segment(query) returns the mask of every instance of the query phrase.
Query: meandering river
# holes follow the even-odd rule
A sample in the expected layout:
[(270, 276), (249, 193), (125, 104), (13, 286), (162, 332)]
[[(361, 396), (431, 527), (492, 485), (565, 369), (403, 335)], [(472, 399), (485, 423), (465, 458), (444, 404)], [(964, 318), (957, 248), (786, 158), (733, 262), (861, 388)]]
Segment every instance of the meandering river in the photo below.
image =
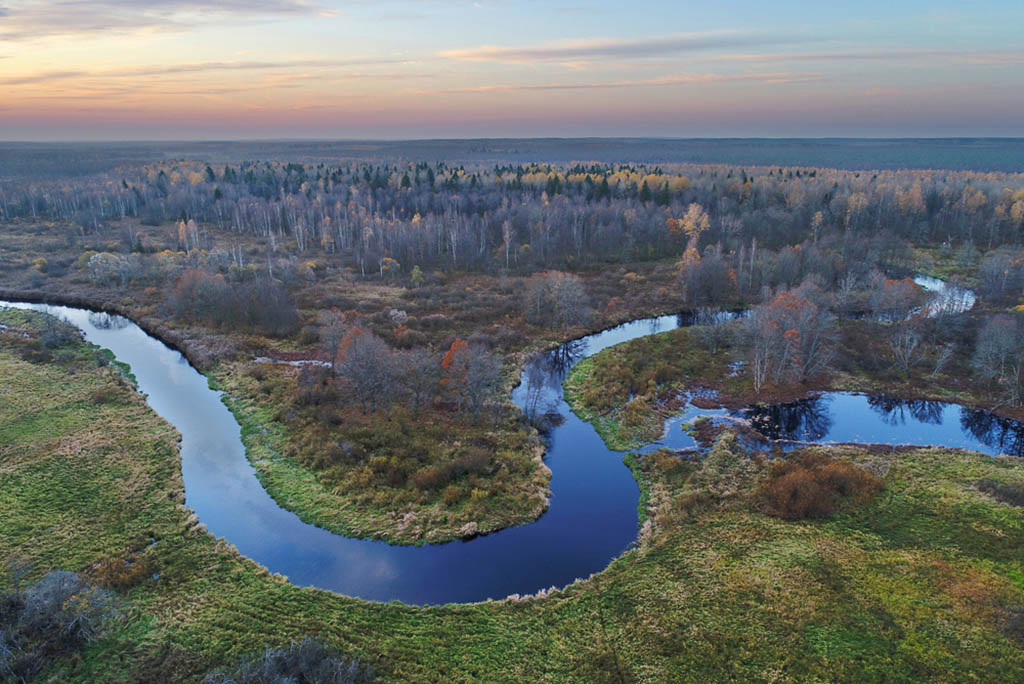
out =
[[(178, 351), (171, 349), (126, 318), (70, 307), (0, 301), (0, 305), (45, 311), (63, 317), (80, 328), (88, 341), (111, 350), (118, 360), (129, 364), (150, 406), (182, 433), (181, 458), (187, 504), (211, 533), (232, 543), (242, 554), (300, 586), (312, 586), (370, 600), (427, 604), (482, 601), (562, 586), (601, 570), (631, 545), (637, 536), (638, 485), (622, 461), (623, 453), (609, 450), (591, 426), (573, 415), (563, 397), (561, 382), (573, 364), (614, 344), (688, 324), (686, 317), (666, 316), (635, 321), (567, 343), (529, 363), (512, 398), (525, 410), (559, 413), (563, 419), (551, 432), (545, 463), (552, 469), (550, 510), (535, 522), (466, 541), (411, 547), (343, 537), (302, 522), (295, 514), (280, 507), (264, 490), (245, 455), (237, 422), (207, 381)], [(854, 394), (819, 398), (812, 408), (773, 407), (777, 413), (761, 419), (764, 426), (781, 425), (779, 437), (809, 441), (825, 440), (931, 444), (1021, 454), (1024, 443), (1024, 425), (949, 404), (893, 408), (894, 404)], [(688, 438), (675, 421), (670, 421), (665, 441), (679, 447)], [(881, 416), (869, 431), (857, 428), (870, 415)], [(848, 396), (866, 405), (863, 411), (846, 404)]]

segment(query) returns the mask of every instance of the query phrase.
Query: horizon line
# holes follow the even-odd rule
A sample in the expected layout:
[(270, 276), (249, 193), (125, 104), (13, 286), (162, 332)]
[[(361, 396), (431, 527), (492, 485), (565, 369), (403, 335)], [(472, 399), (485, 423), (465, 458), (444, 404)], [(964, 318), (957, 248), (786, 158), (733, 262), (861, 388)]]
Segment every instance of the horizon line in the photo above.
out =
[(600, 141), (604, 142), (625, 141), (753, 141), (761, 140), (778, 141), (794, 140), (827, 141), (941, 141), (964, 140), (1024, 141), (1023, 135), (948, 135), (944, 136), (926, 135), (873, 136), (849, 135), (819, 136), (772, 136), (768, 135), (708, 136), (645, 136), (637, 135), (615, 136), (494, 136), (456, 137), (364, 137), (262, 137), (240, 138), (160, 138), (4, 139), (0, 138), (0, 145), (15, 144), (107, 144), (148, 143), (268, 143), (293, 143), (297, 142), (320, 143), (412, 143), (435, 142), (510, 141)]

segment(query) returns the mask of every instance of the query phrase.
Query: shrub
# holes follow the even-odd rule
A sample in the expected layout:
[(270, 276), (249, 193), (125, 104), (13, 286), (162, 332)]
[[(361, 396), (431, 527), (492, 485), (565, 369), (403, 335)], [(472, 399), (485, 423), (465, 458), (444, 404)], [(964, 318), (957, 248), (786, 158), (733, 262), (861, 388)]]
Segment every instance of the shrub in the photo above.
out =
[(838, 498), (857, 499), (867, 503), (882, 487), (881, 479), (848, 461), (833, 461), (827, 456), (818, 452), (808, 452), (790, 459), (774, 464), (767, 479), (761, 487), (761, 493), (767, 513), (788, 520), (796, 520), (828, 517), (834, 510)]
[(461, 498), (461, 491), (459, 487), (455, 485), (450, 485), (444, 489), (443, 499), (446, 505), (450, 507), (458, 503)]
[(1024, 484), (1004, 483), (987, 479), (978, 481), (977, 485), (978, 489), (1001, 502), (1020, 507), (1024, 507)]
[(648, 401), (642, 396), (637, 396), (628, 402), (625, 406), (622, 411), (621, 421), (624, 426), (631, 427), (635, 427), (643, 424), (646, 419), (650, 414), (650, 407)]
[(89, 396), (90, 400), (94, 403), (100, 404), (109, 403), (114, 403), (118, 398), (118, 392), (116, 387), (112, 385), (106, 385), (92, 391)]
[(462, 477), (469, 474), (481, 475), (490, 471), (491, 465), (491, 458), (488, 452), (479, 448), (469, 448), (454, 459), (450, 465), (450, 472), (454, 478)]
[(823, 484), (841, 497), (862, 497), (866, 495), (872, 495), (881, 489), (881, 481), (874, 475), (848, 461), (833, 461), (823, 466), (818, 472), (818, 477)]
[(52, 351), (37, 341), (34, 340), (21, 346), (20, 353), (22, 359), (30, 363), (38, 364), (47, 363), (53, 360), (53, 355)]
[(759, 465), (747, 455), (737, 442), (736, 437), (732, 432), (725, 432), (717, 439), (709, 454), (705, 458), (700, 468), (691, 478), (691, 484), (706, 491), (712, 496), (720, 500), (731, 497), (747, 490), (752, 486), (759, 470)]
[(312, 637), (308, 637), (300, 642), (294, 642), (286, 648), (267, 647), (263, 653), (240, 664), (231, 672), (213, 672), (205, 678), (206, 684), (367, 684), (373, 681), (373, 671), (354, 660), (345, 657)]
[(582, 282), (578, 276), (555, 271), (549, 272), (533, 276), (527, 280), (522, 299), (523, 312), (527, 321), (536, 325), (556, 327), (566, 330), (570, 327), (587, 323), (591, 314), (589, 301)]
[(832, 491), (817, 480), (812, 472), (806, 469), (801, 469), (785, 473), (780, 477), (771, 479), (765, 486), (764, 491), (768, 499), (770, 507), (774, 514), (788, 520), (826, 517), (832, 513), (834, 505), (834, 495)]
[(121, 591), (125, 591), (138, 585), (153, 574), (153, 570), (148, 558), (110, 556), (98, 562), (88, 571), (88, 575), (99, 584)]
[(430, 467), (412, 475), (411, 479), (415, 487), (421, 490), (428, 490), (437, 489), (449, 483), (450, 477), (446, 471), (437, 467)]
[(69, 655), (97, 636), (117, 612), (113, 597), (108, 591), (94, 586), (85, 578), (73, 572), (56, 570), (48, 573), (35, 584), (21, 591), (16, 580), (14, 590), (0, 594), (0, 681), (28, 681), (46, 667), (52, 659)]
[(1010, 613), (1010, 617), (1007, 626), (1006, 631), (1008, 635), (1019, 643), (1024, 644), (1024, 606), (1017, 606), (1016, 609), (1011, 608)]

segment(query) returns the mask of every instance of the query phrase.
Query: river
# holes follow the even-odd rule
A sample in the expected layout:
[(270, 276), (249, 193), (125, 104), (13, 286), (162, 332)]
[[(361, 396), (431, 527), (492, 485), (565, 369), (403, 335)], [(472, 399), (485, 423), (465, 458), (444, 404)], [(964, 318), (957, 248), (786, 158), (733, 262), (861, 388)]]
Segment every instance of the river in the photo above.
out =
[[(225, 539), (244, 555), (300, 586), (313, 586), (364, 599), (422, 604), (483, 601), (563, 586), (602, 570), (636, 540), (638, 487), (620, 452), (609, 450), (590, 424), (573, 415), (563, 397), (562, 381), (573, 364), (612, 345), (688, 324), (689, 319), (673, 315), (634, 321), (565, 344), (541, 356), (526, 367), (513, 397), (520, 408), (559, 413), (563, 418), (552, 430), (545, 459), (552, 472), (550, 509), (535, 522), (465, 541), (415, 547), (343, 537), (306, 523), (277, 504), (262, 487), (244, 453), (239, 425), (204, 377), (185, 358), (126, 318), (72, 307), (0, 302), (0, 306), (40, 310), (61, 316), (80, 328), (88, 341), (111, 350), (119, 361), (129, 364), (149, 405), (182, 434), (180, 452), (187, 504), (212, 534)], [(972, 421), (951, 420), (969, 410), (953, 405), (897, 408), (866, 396), (837, 394), (818, 398), (815, 406), (779, 407), (761, 422), (781, 426), (779, 437), (812, 441), (908, 442), (970, 448), (995, 454), (1012, 442), (1020, 455), (1024, 426), (981, 412), (971, 412)], [(669, 422), (665, 443), (676, 448), (688, 439), (677, 418)], [(866, 431), (855, 426), (868, 414), (881, 417)], [(859, 414), (844, 402), (852, 401), (866, 406)], [(979, 437), (986, 429), (999, 439)]]

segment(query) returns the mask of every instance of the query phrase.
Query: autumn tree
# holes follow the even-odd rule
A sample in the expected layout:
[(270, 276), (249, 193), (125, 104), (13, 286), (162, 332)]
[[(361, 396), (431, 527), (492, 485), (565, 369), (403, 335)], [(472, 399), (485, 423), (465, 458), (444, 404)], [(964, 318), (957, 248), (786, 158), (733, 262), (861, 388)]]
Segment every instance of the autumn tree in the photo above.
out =
[(701, 205), (695, 202), (690, 204), (682, 218), (668, 218), (666, 222), (669, 233), (679, 243), (687, 242), (696, 244), (701, 234), (709, 228), (710, 224), (709, 216)]
[(205, 320), (217, 322), (222, 318), (224, 308), (230, 295), (227, 284), (222, 276), (211, 274), (201, 269), (187, 269), (176, 281), (171, 298), (172, 305), (178, 318), (188, 322), (196, 322)]
[(333, 369), (337, 365), (339, 348), (346, 334), (355, 323), (355, 312), (340, 312), (335, 308), (318, 312), (317, 317), (317, 324), (321, 346), (327, 361)]
[(472, 345), (461, 339), (456, 339), (443, 357), (441, 366), (444, 377), (444, 384), (451, 397), (455, 400), (459, 410), (467, 409), (471, 412), (474, 423), (478, 421), (482, 410), (498, 396), (501, 384), (501, 362), (482, 346)]
[(926, 297), (923, 289), (908, 278), (898, 280), (888, 279), (878, 274), (873, 281), (869, 304), (872, 314), (884, 327), (887, 341), (895, 365), (905, 372), (923, 356), (926, 332), (929, 322), (924, 310)]
[(895, 363), (902, 371), (907, 372), (923, 356), (924, 344), (928, 319), (922, 314), (918, 312), (905, 317), (889, 321), (887, 325), (887, 340)]
[(988, 301), (996, 305), (1015, 304), (1024, 293), (1024, 252), (1017, 252), (1002, 250), (987, 255), (980, 265), (979, 272), (979, 293)]
[(718, 307), (731, 303), (737, 293), (738, 282), (735, 271), (730, 267), (727, 260), (723, 255), (720, 244), (706, 249), (703, 256), (698, 256), (695, 249), (688, 249), (679, 264), (680, 284), (684, 300), (690, 309), (696, 309), (704, 307)]
[(873, 317), (883, 321), (896, 321), (907, 318), (916, 310), (920, 309), (925, 303), (925, 294), (922, 288), (908, 278), (898, 280), (888, 279), (878, 274), (873, 281), (869, 304)]
[(723, 347), (728, 345), (732, 338), (732, 328), (727, 325), (729, 314), (714, 307), (703, 307), (697, 313), (692, 330), (694, 336), (700, 345), (714, 355)]
[(526, 319), (533, 324), (565, 329), (588, 322), (591, 313), (589, 299), (586, 294), (582, 281), (578, 276), (557, 271), (551, 271), (536, 275), (528, 279), (523, 299), (523, 308)]
[(395, 374), (391, 351), (387, 344), (371, 332), (360, 326), (356, 326), (349, 330), (340, 344), (339, 359), (336, 370), (344, 385), (350, 398), (359, 403), (363, 413), (375, 412), (379, 402), (391, 403)]
[(973, 358), (973, 365), (979, 375), (994, 382), (1005, 390), (1008, 399), (1014, 404), (1019, 405), (1024, 403), (1024, 315), (1018, 314), (992, 316), (979, 331)]
[(801, 382), (822, 372), (826, 369), (834, 354), (835, 326), (833, 317), (821, 301), (821, 292), (812, 286), (803, 286), (793, 291), (782, 291), (768, 302), (751, 310), (745, 322), (750, 367), (757, 393), (769, 378), (775, 383), (786, 382)]
[(418, 413), (422, 406), (429, 404), (436, 394), (441, 375), (441, 369), (437, 356), (424, 347), (415, 347), (398, 353), (396, 361), (398, 383), (404, 390), (408, 398), (409, 403), (414, 412)]

